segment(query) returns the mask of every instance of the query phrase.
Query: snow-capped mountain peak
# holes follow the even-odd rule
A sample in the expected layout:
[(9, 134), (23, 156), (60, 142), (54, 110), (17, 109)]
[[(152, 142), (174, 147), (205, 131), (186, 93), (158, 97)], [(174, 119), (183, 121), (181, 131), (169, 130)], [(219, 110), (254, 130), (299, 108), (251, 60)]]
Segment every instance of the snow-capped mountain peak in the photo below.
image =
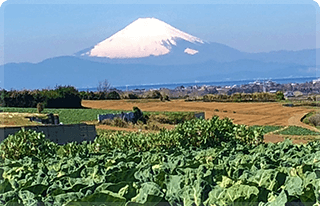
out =
[[(120, 31), (108, 38), (94, 46), (91, 50), (81, 55), (84, 55), (94, 57), (121, 58), (138, 58), (152, 56), (157, 56), (164, 55), (169, 53), (172, 47), (177, 45), (177, 40), (184, 40), (191, 43), (198, 43), (203, 44), (204, 42), (200, 39), (191, 35), (181, 31), (162, 21), (155, 18), (139, 18)], [(184, 48), (188, 50), (184, 53), (195, 55), (194, 54), (198, 52), (189, 48)]]

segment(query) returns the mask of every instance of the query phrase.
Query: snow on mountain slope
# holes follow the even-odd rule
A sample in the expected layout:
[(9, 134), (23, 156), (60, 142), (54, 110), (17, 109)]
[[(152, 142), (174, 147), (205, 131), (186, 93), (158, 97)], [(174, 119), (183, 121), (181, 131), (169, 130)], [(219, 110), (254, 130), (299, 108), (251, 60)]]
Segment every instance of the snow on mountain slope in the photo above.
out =
[(193, 55), (199, 52), (199, 51), (193, 49), (187, 48), (183, 51), (188, 54)]
[[(203, 44), (204, 42), (200, 39), (179, 30), (162, 21), (155, 18), (140, 18), (135, 21), (120, 31), (94, 46), (92, 49), (85, 53), (81, 54), (82, 56), (97, 57), (106, 57), (111, 59), (136, 58), (165, 55), (169, 53), (173, 45), (177, 46), (177, 40), (184, 40), (191, 43)], [(199, 52), (190, 48), (184, 48), (186, 49), (185, 53), (193, 55)]]

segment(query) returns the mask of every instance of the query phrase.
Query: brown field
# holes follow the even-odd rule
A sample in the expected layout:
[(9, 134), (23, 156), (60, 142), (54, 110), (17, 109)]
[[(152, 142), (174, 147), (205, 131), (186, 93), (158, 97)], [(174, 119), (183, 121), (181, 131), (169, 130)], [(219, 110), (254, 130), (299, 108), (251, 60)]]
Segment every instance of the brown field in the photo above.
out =
[(132, 110), (133, 106), (137, 106), (143, 111), (196, 111), (205, 112), (206, 119), (210, 118), (215, 115), (217, 115), (221, 118), (228, 117), (232, 119), (234, 123), (238, 124), (255, 125), (274, 125), (285, 126), (292, 125), (301, 126), (309, 128), (308, 125), (304, 124), (300, 121), (304, 116), (304, 115), (314, 110), (300, 107), (285, 107), (278, 103), (231, 103), (209, 102), (186, 102), (183, 100), (173, 100), (168, 102), (135, 100), (101, 100), (97, 101), (87, 100), (83, 100), (82, 103), (83, 107), (120, 110)]
[[(316, 131), (319, 131), (317, 129), (301, 122), (301, 119), (308, 113), (315, 110), (299, 107), (285, 107), (278, 103), (231, 103), (209, 102), (186, 102), (183, 100), (173, 100), (169, 102), (164, 102), (152, 100), (153, 101), (141, 100), (101, 100), (97, 101), (87, 100), (82, 100), (82, 106), (90, 108), (122, 110), (131, 110), (135, 106), (139, 107), (142, 111), (196, 111), (205, 112), (206, 119), (210, 118), (215, 115), (217, 115), (221, 118), (228, 117), (232, 119), (234, 123), (238, 124), (253, 125), (273, 125), (286, 126), (293, 125), (302, 127)], [(298, 136), (288, 136), (269, 134), (265, 134), (265, 142), (279, 142), (288, 137), (293, 140), (294, 143), (305, 143), (309, 141), (309, 139), (302, 138)], [(118, 130), (118, 128), (104, 125), (100, 125), (96, 128), (105, 129), (113, 129)], [(123, 128), (122, 130), (131, 131), (137, 131), (138, 129)], [(317, 137), (309, 137), (312, 139)]]

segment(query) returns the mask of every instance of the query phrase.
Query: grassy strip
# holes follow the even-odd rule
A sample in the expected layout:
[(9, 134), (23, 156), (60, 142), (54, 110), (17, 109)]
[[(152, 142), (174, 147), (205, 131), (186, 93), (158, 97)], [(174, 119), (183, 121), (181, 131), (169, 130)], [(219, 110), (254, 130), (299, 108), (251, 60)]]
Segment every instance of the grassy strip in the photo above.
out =
[(315, 127), (319, 129), (320, 125), (320, 113), (319, 111), (317, 112), (311, 112), (306, 115), (302, 120), (302, 122), (311, 126)]
[(285, 100), (287, 101), (282, 101), (283, 105), (283, 106), (296, 107), (300, 107), (298, 106), (303, 107), (301, 106), (306, 107), (316, 107), (316, 108), (320, 106), (320, 101), (315, 101), (309, 102), (311, 101), (306, 101), (302, 100), (302, 101), (297, 100), (293, 101), (289, 101)]
[(289, 126), (288, 128), (276, 133), (276, 134), (287, 135), (320, 135), (320, 133), (318, 132), (313, 131), (308, 129), (296, 126)]
[(162, 114), (169, 116), (185, 115), (192, 114), (190, 115), (194, 115), (194, 114), (199, 112), (176, 112), (160, 111), (145, 111), (144, 114), (153, 114), (157, 115)]
[[(114, 113), (120, 113), (121, 111), (112, 110), (94, 109), (46, 109), (48, 108), (44, 109), (42, 113), (49, 113), (58, 114), (59, 116), (59, 120), (64, 124), (75, 124), (80, 123), (84, 121), (90, 121), (97, 120), (97, 115), (99, 114)], [(2, 110), (5, 112), (10, 112), (29, 113), (37, 113), (37, 112), (36, 108), (24, 108), (4, 107), (0, 107), (0, 110)]]
[(195, 118), (194, 116), (195, 112), (144, 112), (144, 115), (148, 115), (151, 121), (152, 119), (153, 121), (165, 124), (177, 124), (182, 123), (188, 120), (194, 119)]
[(309, 119), (310, 117), (316, 114), (316, 112), (310, 112), (304, 116), (302, 120), (302, 122), (306, 124), (310, 124)]
[[(95, 109), (51, 109), (45, 108), (42, 113), (45, 114), (49, 113), (58, 114), (60, 122), (64, 124), (75, 124), (80, 123), (86, 121), (92, 121), (97, 120), (97, 114), (117, 113), (124, 112), (130, 112), (128, 111), (113, 110)], [(173, 124), (178, 123), (182, 123), (183, 121), (191, 119), (194, 115), (194, 112), (142, 112), (146, 115), (153, 115), (162, 116), (161, 120), (166, 121)], [(0, 107), (0, 110), (3, 110), (5, 112), (9, 112), (30, 113), (37, 113), (37, 108), (27, 108), (5, 107)]]
[(266, 134), (280, 129), (284, 127), (283, 126), (279, 126), (265, 125), (262, 126), (256, 125), (250, 127), (255, 129), (258, 128), (263, 128), (263, 134)]

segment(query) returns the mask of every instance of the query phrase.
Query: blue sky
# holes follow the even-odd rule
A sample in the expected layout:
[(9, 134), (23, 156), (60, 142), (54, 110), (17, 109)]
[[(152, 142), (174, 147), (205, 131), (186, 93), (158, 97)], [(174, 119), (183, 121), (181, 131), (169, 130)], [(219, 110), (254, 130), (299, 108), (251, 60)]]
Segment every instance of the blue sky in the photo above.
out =
[(59, 0), (53, 1), (19, 0), (9, 0), (0, 7), (0, 40), (4, 51), (0, 50), (1, 64), (12, 62), (29, 62), (36, 63), (48, 58), (65, 55), (71, 55), (78, 51), (92, 46), (112, 35), (140, 17), (155, 17), (181, 30), (207, 41), (222, 43), (242, 51), (251, 52), (266, 52), (278, 50), (295, 50), (320, 48), (320, 43), (316, 41), (319, 14), (319, 7), (316, 2), (306, 0), (250, 1), (177, 1), (173, 4), (168, 1), (119, 1), (115, 4), (111, 1), (93, 1), (76, 0), (65, 1)]

